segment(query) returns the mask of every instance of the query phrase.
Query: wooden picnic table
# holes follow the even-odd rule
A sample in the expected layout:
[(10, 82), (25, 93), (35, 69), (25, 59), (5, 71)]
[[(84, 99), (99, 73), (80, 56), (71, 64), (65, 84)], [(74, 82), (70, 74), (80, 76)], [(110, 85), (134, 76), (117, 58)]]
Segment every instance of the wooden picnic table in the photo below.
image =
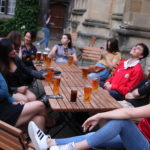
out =
[[(123, 107), (114, 99), (114, 98), (110, 96), (108, 92), (100, 87), (99, 87), (98, 91), (94, 92), (92, 92), (91, 99), (91, 103), (86, 103), (83, 101), (84, 95), (84, 86), (87, 84), (91, 84), (91, 80), (89, 79), (82, 78), (82, 74), (81, 69), (73, 64), (72, 66), (68, 66), (67, 63), (58, 63), (52, 62), (52, 66), (57, 70), (61, 71), (60, 93), (63, 97), (63, 99), (49, 99), (49, 103), (51, 108), (53, 111), (62, 112), (102, 112), (111, 110)], [(41, 82), (43, 83), (46, 94), (47, 95), (53, 95), (52, 89), (53, 87), (53, 85), (48, 83), (45, 79)], [(71, 89), (73, 88), (76, 88), (78, 92), (77, 97), (77, 102), (70, 102)]]

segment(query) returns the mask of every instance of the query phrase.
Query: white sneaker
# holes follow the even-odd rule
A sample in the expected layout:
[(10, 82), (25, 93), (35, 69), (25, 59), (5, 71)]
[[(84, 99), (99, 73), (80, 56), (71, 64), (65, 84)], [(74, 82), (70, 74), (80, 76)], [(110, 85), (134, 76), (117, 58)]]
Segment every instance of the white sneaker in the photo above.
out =
[(40, 46), (40, 43), (36, 43), (37, 46)]
[(73, 143), (71, 143), (64, 145), (59, 145), (58, 147), (58, 145), (50, 147), (50, 149), (48, 150), (76, 150), (74, 141)]
[(44, 134), (37, 126), (33, 121), (30, 121), (28, 125), (28, 132), (32, 142), (33, 142), (33, 144), (36, 150), (47, 150), (49, 147), (47, 143), (47, 138), (49, 138), (49, 136)]
[(47, 47), (46, 49), (45, 47), (45, 51), (49, 51), (51, 50)]

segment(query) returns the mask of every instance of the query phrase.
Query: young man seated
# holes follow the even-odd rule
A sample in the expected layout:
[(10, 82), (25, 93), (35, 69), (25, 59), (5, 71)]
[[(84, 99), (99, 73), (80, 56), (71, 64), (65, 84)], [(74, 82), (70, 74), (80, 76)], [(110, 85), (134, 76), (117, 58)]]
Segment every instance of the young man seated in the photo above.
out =
[(130, 91), (140, 82), (144, 79), (144, 73), (140, 63), (140, 60), (148, 56), (149, 52), (149, 50), (147, 46), (146, 45), (142, 43), (139, 43), (133, 47), (130, 52), (131, 57), (127, 60), (125, 60), (121, 61), (113, 74), (109, 79), (107, 79), (104, 85), (104, 87), (110, 94), (113, 97), (117, 100), (122, 100), (124, 99), (126, 94)]
[[(149, 78), (150, 74), (149, 74), (148, 78), (146, 78), (139, 83), (133, 90), (125, 95), (125, 97), (126, 101), (127, 101), (132, 104), (132, 105), (136, 107), (145, 105), (149, 103), (149, 98), (150, 92), (149, 94), (150, 88), (150, 80)], [(150, 73), (150, 65), (148, 65), (148, 69), (149, 73)]]

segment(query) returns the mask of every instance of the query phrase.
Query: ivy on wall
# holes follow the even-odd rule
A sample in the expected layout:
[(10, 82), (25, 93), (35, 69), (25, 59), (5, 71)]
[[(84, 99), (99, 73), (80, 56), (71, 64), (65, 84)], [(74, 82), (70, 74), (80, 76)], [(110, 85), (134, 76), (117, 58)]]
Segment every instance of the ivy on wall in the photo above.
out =
[(23, 35), (26, 31), (31, 30), (37, 30), (38, 26), (38, 22), (37, 21), (39, 13), (39, 0), (16, 0), (16, 5), (15, 14), (13, 18), (9, 19), (0, 19), (0, 36), (6, 36), (9, 32), (13, 30), (17, 30), (21, 32)]

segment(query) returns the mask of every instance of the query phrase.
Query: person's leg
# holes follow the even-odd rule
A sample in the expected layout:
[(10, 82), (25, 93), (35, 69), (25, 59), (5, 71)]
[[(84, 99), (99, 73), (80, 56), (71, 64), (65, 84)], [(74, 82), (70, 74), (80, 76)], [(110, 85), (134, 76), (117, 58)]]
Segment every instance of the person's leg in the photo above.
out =
[(42, 30), (44, 33), (44, 38), (38, 42), (40, 45), (41, 45), (46, 42), (46, 28), (42, 28)]
[(32, 92), (29, 90), (27, 90), (26, 93), (26, 97), (28, 98), (28, 102), (31, 101), (35, 101), (36, 99), (36, 95)]
[(38, 101), (32, 101), (34, 102), (29, 102), (25, 104), (21, 114), (20, 115), (19, 119), (17, 121), (15, 126), (18, 127), (26, 123), (31, 120), (35, 121), (35, 122), (38, 126), (40, 129), (44, 130), (45, 124), (45, 122), (46, 112), (47, 114), (45, 106), (42, 102)]
[(123, 98), (122, 94), (114, 90), (110, 90), (109, 93), (112, 97), (119, 101), (119, 100), (123, 100)]
[[(122, 148), (123, 146), (123, 145), (129, 150), (139, 150), (143, 149), (145, 150), (149, 150), (149, 143), (142, 133), (139, 130), (134, 123), (128, 120), (110, 120), (105, 126), (88, 136), (80, 136), (69, 138), (59, 139), (55, 139), (56, 144), (65, 144), (73, 142), (78, 142), (75, 144), (77, 150), (90, 148), (97, 147), (105, 147), (118, 148)], [(47, 141), (50, 143), (51, 138)], [(119, 134), (120, 136), (120, 137), (118, 136)], [(84, 139), (85, 137), (85, 141)]]
[(27, 99), (26, 95), (19, 93), (15, 93), (14, 95), (13, 93), (13, 98), (16, 99), (17, 102), (22, 101), (25, 103), (29, 102), (28, 101), (28, 97)]
[(46, 29), (45, 36), (45, 48), (48, 48), (48, 44), (50, 37), (50, 31), (47, 27)]

